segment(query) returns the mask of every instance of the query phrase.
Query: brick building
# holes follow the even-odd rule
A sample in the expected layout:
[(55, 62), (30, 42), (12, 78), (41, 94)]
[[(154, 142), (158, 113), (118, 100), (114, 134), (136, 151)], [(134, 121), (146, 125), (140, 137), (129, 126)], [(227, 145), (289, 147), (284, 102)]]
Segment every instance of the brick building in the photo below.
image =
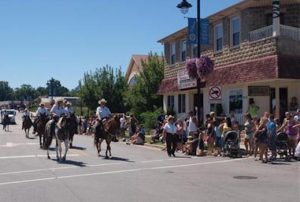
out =
[[(300, 103), (300, 2), (296, 0), (288, 0), (280, 1), (280, 22), (272, 19), (272, 0), (245, 0), (208, 17), (210, 25), (210, 45), (201, 46), (201, 54), (210, 56), (214, 61), (214, 72), (206, 78), (205, 87), (201, 89), (202, 97), (200, 101), (202, 115), (214, 110), (217, 104), (222, 105), (225, 115), (233, 111), (239, 121), (243, 122), (243, 114), (247, 111), (249, 99), (253, 98), (260, 108), (259, 115), (268, 110), (282, 117), (285, 111), (289, 111), (289, 101), (295, 96)], [(179, 117), (184, 116), (188, 111), (193, 110), (196, 105), (197, 100), (196, 82), (190, 79), (185, 70), (185, 60), (196, 56), (197, 47), (186, 43), (187, 35), (187, 27), (175, 32), (158, 41), (164, 45), (165, 60), (167, 64), (164, 71), (164, 77), (158, 93), (164, 95), (164, 101), (163, 105), (165, 110), (172, 106)], [(212, 93), (219, 91), (216, 96)]]

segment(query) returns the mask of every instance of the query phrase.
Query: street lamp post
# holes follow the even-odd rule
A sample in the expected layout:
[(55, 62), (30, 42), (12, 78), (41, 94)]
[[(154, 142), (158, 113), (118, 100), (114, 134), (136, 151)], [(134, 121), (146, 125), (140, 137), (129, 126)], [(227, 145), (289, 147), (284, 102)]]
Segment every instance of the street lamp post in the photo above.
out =
[[(197, 0), (197, 38), (197, 58), (200, 58), (201, 54), (201, 29), (200, 10), (200, 0)], [(199, 126), (200, 126), (200, 107), (201, 93), (200, 95), (201, 89), (201, 79), (199, 76), (197, 79), (197, 95), (198, 99), (197, 104), (197, 115)], [(192, 5), (188, 2), (186, 0), (182, 0), (182, 2), (176, 6), (179, 8), (183, 14), (186, 14), (188, 11), (191, 6), (192, 8)]]

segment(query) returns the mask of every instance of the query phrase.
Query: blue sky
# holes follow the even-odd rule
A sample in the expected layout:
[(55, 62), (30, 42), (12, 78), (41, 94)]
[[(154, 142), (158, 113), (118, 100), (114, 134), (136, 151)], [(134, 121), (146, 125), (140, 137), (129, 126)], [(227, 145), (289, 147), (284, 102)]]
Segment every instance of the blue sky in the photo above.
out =
[[(132, 54), (147, 54), (151, 51), (161, 54), (164, 47), (156, 41), (182, 28), (187, 25), (187, 21), (176, 7), (181, 0), (66, 0), (0, 0), (0, 80), (8, 81), (11, 87), (16, 88), (23, 84), (29, 84), (34, 87), (45, 86), (47, 81), (52, 77), (61, 81), (62, 85), (70, 89), (75, 88), (85, 72), (92, 71), (107, 64), (116, 68), (121, 67), (123, 72), (125, 72)], [(205, 17), (236, 3), (241, 0), (201, 0), (201, 17)], [(193, 6), (186, 16), (191, 17), (196, 17), (196, 0), (188, 0)]]

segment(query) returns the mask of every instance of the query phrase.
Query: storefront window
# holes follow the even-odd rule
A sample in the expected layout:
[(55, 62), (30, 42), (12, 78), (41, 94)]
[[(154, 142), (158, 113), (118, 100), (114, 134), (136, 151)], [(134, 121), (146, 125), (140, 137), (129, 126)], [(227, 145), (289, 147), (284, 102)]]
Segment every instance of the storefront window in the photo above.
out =
[(243, 98), (242, 89), (238, 89), (234, 90), (231, 90), (229, 96), (229, 112), (233, 112), (237, 114), (242, 114), (243, 110)]

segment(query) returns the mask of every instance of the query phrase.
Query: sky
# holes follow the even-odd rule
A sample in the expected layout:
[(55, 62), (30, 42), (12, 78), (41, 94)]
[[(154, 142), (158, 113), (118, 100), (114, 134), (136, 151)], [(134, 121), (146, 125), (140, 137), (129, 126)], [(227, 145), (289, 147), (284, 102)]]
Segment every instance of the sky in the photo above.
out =
[[(10, 87), (14, 88), (19, 87), (23, 84), (28, 84), (36, 88), (40, 86), (45, 87), (48, 80), (52, 78), (59, 80), (61, 84), (71, 90), (75, 88), (83, 77), (84, 73), (94, 71), (98, 68), (109, 65), (115, 68), (120, 68), (125, 73), (132, 54), (147, 54), (152, 51), (162, 55), (164, 46), (156, 41), (187, 26), (187, 20), (176, 6), (182, 0), (52, 0), (0, 0), (0, 80), (9, 82)], [(208, 16), (240, 1), (241, 0), (201, 0), (201, 18)], [(185, 17), (196, 17), (196, 0), (188, 0), (193, 6)]]

